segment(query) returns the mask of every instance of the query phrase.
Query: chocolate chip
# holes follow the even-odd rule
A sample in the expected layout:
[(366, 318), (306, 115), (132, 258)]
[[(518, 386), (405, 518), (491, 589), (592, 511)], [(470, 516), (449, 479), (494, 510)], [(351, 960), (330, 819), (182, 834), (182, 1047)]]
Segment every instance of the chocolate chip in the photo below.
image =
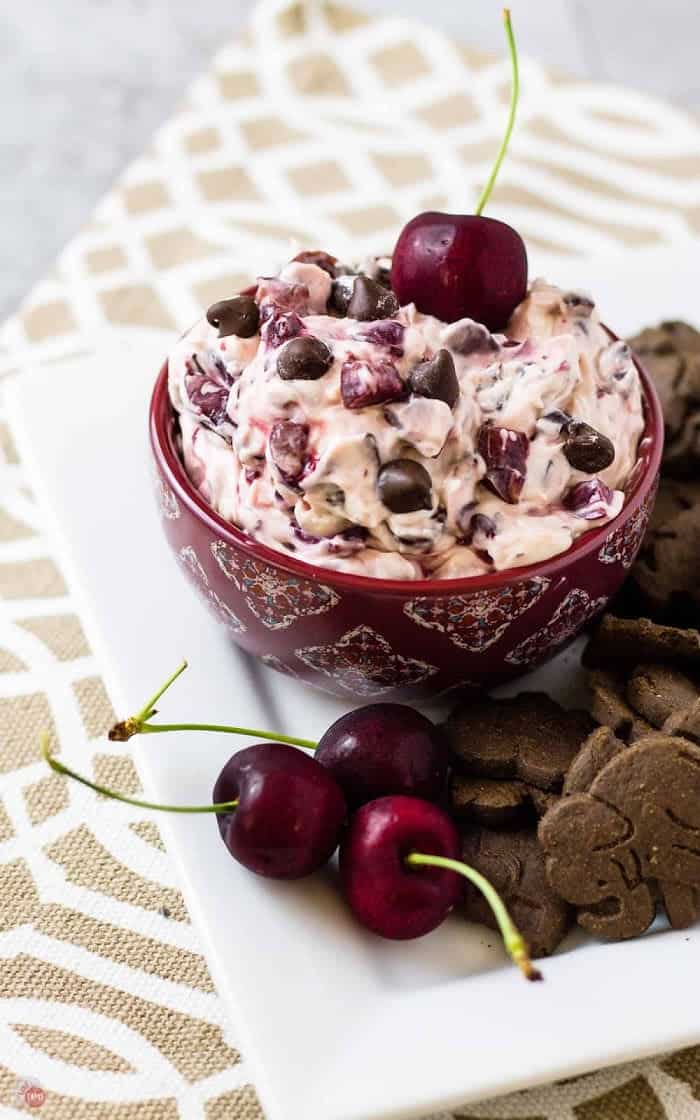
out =
[(248, 338), (253, 336), (257, 333), (259, 325), (259, 311), (257, 303), (250, 296), (240, 295), (233, 298), (217, 302), (210, 306), (206, 314), (207, 321), (218, 330), (219, 337), (225, 337), (233, 335), (243, 338)]
[(344, 275), (332, 282), (331, 291), (328, 301), (328, 311), (334, 313), (342, 318), (346, 316), (353, 288), (354, 277), (350, 275)]
[(308, 250), (299, 252), (292, 261), (307, 264), (313, 264), (325, 271), (333, 278), (336, 276), (337, 258), (321, 250)]
[(396, 315), (399, 309), (399, 303), (394, 293), (384, 287), (379, 283), (363, 275), (358, 275), (355, 280), (347, 309), (348, 317), (362, 321), (369, 321), (386, 318), (390, 318)]
[(301, 336), (288, 341), (281, 350), (277, 360), (277, 373), (284, 380), (317, 380), (325, 374), (333, 363), (333, 354), (329, 347), (320, 339), (313, 336)]
[(575, 469), (587, 474), (596, 474), (609, 466), (615, 458), (615, 447), (610, 439), (583, 421), (571, 420), (567, 428), (567, 436), (563, 451), (568, 462)]
[(456, 373), (453, 359), (448, 350), (443, 348), (438, 351), (433, 358), (414, 367), (409, 376), (409, 385), (412, 392), (420, 396), (444, 401), (452, 409), (459, 398), (459, 384)]
[(432, 485), (430, 475), (420, 463), (410, 459), (397, 459), (388, 462), (380, 469), (377, 481), (377, 487), (380, 499), (388, 509), (397, 514), (413, 512), (422, 509), (430, 509), (432, 505)]

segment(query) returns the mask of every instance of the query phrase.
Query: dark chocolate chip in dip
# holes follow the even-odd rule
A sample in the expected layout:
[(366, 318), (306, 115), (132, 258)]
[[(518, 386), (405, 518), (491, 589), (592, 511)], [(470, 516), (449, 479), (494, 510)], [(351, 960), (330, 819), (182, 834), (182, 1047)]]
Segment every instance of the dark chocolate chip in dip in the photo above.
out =
[(368, 321), (394, 317), (399, 310), (399, 303), (393, 292), (387, 289), (377, 282), (364, 275), (358, 275), (355, 279), (351, 296), (347, 308), (348, 317), (362, 321)]
[(329, 347), (319, 338), (312, 336), (300, 336), (288, 341), (280, 351), (277, 360), (277, 372), (282, 380), (317, 380), (325, 374), (333, 363), (333, 354)]
[(610, 439), (583, 421), (571, 420), (566, 427), (567, 437), (562, 451), (570, 465), (575, 469), (587, 474), (596, 474), (608, 467), (613, 461), (615, 457), (615, 447)]
[(430, 509), (432, 505), (432, 485), (430, 475), (421, 464), (411, 459), (396, 459), (388, 462), (380, 469), (377, 481), (377, 488), (381, 501), (391, 512), (399, 514), (412, 512), (422, 509)]
[(210, 306), (206, 314), (207, 321), (218, 330), (219, 337), (227, 337), (233, 335), (243, 338), (248, 338), (253, 336), (257, 333), (260, 319), (258, 306), (254, 299), (246, 295), (240, 295), (230, 299), (217, 302)]
[(346, 317), (349, 302), (352, 295), (354, 280), (354, 276), (350, 275), (343, 275), (333, 281), (327, 307), (329, 312), (340, 317)]
[(448, 350), (443, 348), (438, 351), (433, 358), (414, 367), (409, 376), (409, 385), (412, 392), (420, 396), (443, 401), (452, 409), (459, 398), (459, 384), (456, 373), (453, 359)]

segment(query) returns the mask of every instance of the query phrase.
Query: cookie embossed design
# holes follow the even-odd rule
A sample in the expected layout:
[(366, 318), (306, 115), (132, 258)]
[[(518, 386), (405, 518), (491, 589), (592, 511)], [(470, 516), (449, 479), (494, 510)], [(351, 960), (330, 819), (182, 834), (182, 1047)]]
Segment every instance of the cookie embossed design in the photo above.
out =
[(324, 613), (333, 609), (340, 602), (340, 597), (332, 588), (290, 575), (277, 575), (268, 567), (249, 557), (239, 557), (225, 541), (214, 541), (211, 545), (212, 555), (223, 572), (243, 594), (249, 608), (266, 628), (276, 630), (288, 628), (300, 618)]
[(219, 620), (235, 633), (239, 634), (245, 632), (246, 626), (231, 609), (228, 605), (223, 602), (218, 595), (209, 585), (208, 578), (195, 551), (192, 546), (185, 546), (178, 552), (178, 558), (185, 569), (190, 573), (194, 587), (204, 601), (217, 616)]
[(338, 685), (349, 692), (365, 697), (379, 697), (394, 688), (418, 684), (428, 679), (439, 671), (436, 667), (418, 659), (408, 658), (396, 653), (390, 643), (385, 637), (366, 625), (360, 625), (342, 636), (337, 642), (324, 645), (306, 647), (295, 651), (296, 656), (306, 665), (333, 679)]
[(613, 757), (594, 778), (588, 791), (566, 796), (547, 813), (539, 825), (539, 838), (545, 853), (547, 878), (553, 891), (577, 908), (577, 923), (594, 935), (608, 939), (632, 938), (644, 932), (655, 918), (657, 895), (661, 897), (671, 924), (681, 928), (697, 918), (700, 886), (700, 747), (684, 740), (657, 734), (650, 736)]
[(419, 597), (405, 604), (404, 613), (418, 625), (444, 633), (456, 645), (474, 652), (480, 652), (495, 644), (514, 621), (539, 600), (547, 589), (551, 581), (545, 577), (536, 577), (514, 585), (491, 591), (484, 590), (468, 595), (457, 595), (441, 598)]

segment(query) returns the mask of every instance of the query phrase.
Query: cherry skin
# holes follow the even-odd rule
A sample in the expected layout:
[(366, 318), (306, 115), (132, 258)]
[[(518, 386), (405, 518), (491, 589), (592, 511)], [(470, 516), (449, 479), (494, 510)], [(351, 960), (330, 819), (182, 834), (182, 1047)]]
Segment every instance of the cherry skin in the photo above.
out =
[(314, 757), (329, 770), (343, 791), (350, 808), (392, 794), (405, 794), (431, 801), (440, 800), (445, 790), (448, 764), (448, 749), (441, 730), (422, 714), (403, 704), (378, 703), (349, 712), (330, 726), (321, 739)]
[(342, 889), (353, 912), (360, 922), (375, 933), (389, 939), (404, 940), (422, 936), (440, 925), (461, 897), (462, 884), (458, 875), (447, 869), (428, 867), (415, 868), (405, 864), (406, 857), (414, 851), (459, 860), (460, 842), (456, 828), (445, 812), (430, 802), (407, 796), (390, 796), (365, 804), (354, 815), (340, 846), (340, 873)]
[(238, 800), (236, 808), (229, 813), (217, 813), (217, 820), (224, 843), (237, 861), (256, 874), (279, 879), (295, 879), (308, 875), (326, 863), (336, 848), (346, 817), (346, 806), (342, 792), (330, 772), (311, 757), (294, 747), (279, 743), (263, 743), (242, 750), (233, 755), (221, 771), (213, 790), (213, 803), (218, 804)]
[(491, 331), (503, 330), (518, 304), (526, 297), (528, 273), (527, 252), (522, 238), (512, 227), (499, 220), (474, 214), (469, 215), (449, 214), (431, 211), (422, 213), (413, 218), (400, 233), (392, 259), (391, 284), (402, 306), (413, 302), (419, 310), (448, 323), (467, 317), (485, 325)]

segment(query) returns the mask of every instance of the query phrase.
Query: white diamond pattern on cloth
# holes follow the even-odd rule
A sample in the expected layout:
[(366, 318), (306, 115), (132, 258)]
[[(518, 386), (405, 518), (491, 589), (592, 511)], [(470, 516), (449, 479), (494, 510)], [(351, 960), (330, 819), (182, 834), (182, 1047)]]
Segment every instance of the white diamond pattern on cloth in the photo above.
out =
[[(309, 2), (307, 28), (300, 28), (295, 0), (267, 0), (255, 9), (249, 39), (225, 45), (141, 158), (135, 161), (16, 314), (0, 328), (0, 378), (32, 365), (58, 376), (61, 361), (90, 352), (106, 326), (128, 333), (160, 330), (166, 340), (193, 323), (204, 306), (287, 259), (294, 241), (349, 256), (390, 248), (402, 222), (427, 206), (462, 211), (481, 188), (501, 133), (507, 61), (465, 54), (453, 39), (398, 16), (365, 22), (343, 18), (342, 9)], [(130, 745), (106, 744), (83, 717), (76, 699), (102, 669), (79, 636), (78, 605), (66, 589), (40, 514), (12, 445), (7, 411), (0, 395), (0, 460), (2, 464), (0, 558), (0, 704), (23, 710), (24, 733), (10, 741), (10, 723), (3, 726), (0, 820), (0, 879), (10, 874), (23, 888), (1, 898), (0, 973), (29, 956), (25, 980), (41, 975), (40, 991), (4, 988), (0, 1038), (12, 1096), (18, 1078), (33, 1077), (51, 1097), (51, 1112), (60, 1120), (118, 1110), (125, 1120), (149, 1120), (154, 1116), (259, 1118), (245, 1060), (237, 1061), (231, 1017), (207, 980), (196, 930), (144, 902), (153, 891), (176, 897), (176, 874), (167, 854), (136, 831), (147, 824), (138, 810), (96, 801), (75, 784), (47, 798), (45, 766), (27, 745), (34, 734), (28, 711), (53, 722), (65, 761), (86, 772), (105, 751), (127, 765)], [(611, 88), (550, 75), (531, 59), (522, 59), (523, 97), (516, 133), (494, 197), (494, 213), (519, 227), (533, 249), (569, 254), (656, 243), (681, 244), (698, 232), (697, 183), (700, 176), (700, 125), (688, 113), (619, 87), (611, 114)], [(494, 1120), (531, 1116), (570, 1120), (579, 1106), (639, 1081), (645, 1094), (626, 1112), (684, 1120), (698, 1111), (692, 1088), (662, 1058), (468, 1107), (468, 1114)], [(109, 880), (73, 879), (49, 853), (83, 840), (99, 845), (102, 865), (119, 869)], [(54, 1059), (37, 1041), (46, 1029), (110, 1049), (98, 1070), (80, 1062)], [(156, 1009), (151, 1025), (179, 1016), (172, 1043), (147, 1037), (143, 1011)], [(67, 1004), (48, 985), (49, 972), (61, 968), (63, 987), (86, 992), (83, 1004)], [(51, 645), (54, 623), (68, 635), (62, 652)], [(116, 1002), (99, 1005), (98, 993), (116, 991)], [(123, 883), (139, 882), (139, 893), (124, 893)], [(140, 1011), (121, 1010), (142, 996)], [(147, 956), (133, 954), (132, 945), (148, 946)], [(165, 498), (165, 517), (176, 508)]]

